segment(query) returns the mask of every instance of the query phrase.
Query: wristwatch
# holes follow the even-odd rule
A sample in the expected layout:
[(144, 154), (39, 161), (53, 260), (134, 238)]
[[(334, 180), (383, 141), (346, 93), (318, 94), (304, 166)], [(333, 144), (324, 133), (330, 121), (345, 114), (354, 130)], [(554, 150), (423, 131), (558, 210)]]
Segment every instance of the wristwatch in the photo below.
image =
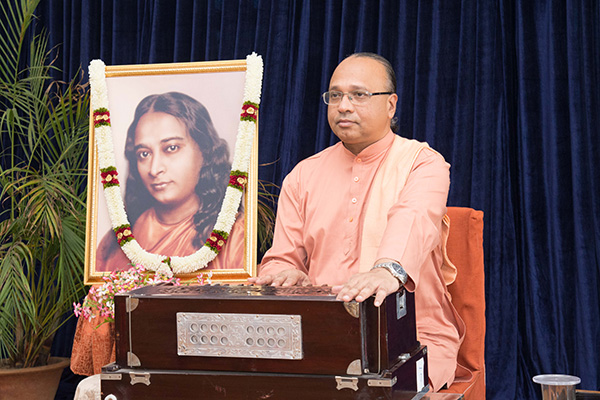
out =
[(379, 263), (372, 267), (372, 269), (379, 268), (385, 268), (400, 282), (401, 286), (405, 285), (408, 280), (408, 276), (406, 272), (402, 266), (398, 263), (394, 262), (382, 262), (384, 263)]

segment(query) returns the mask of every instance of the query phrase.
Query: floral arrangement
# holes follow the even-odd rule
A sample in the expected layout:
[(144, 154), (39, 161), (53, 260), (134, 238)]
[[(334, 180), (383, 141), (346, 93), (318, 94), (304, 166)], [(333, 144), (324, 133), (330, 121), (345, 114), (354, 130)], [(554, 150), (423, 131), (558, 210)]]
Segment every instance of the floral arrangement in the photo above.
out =
[[(204, 245), (194, 254), (184, 257), (170, 257), (145, 251), (136, 240), (126, 213), (120, 187), (114, 154), (105, 72), (105, 64), (100, 60), (93, 60), (89, 67), (94, 128), (103, 188), (108, 207), (111, 224), (122, 250), (133, 264), (142, 265), (148, 270), (157, 272), (158, 276), (168, 275), (169, 271), (179, 274), (192, 272), (205, 268), (217, 255), (225, 245), (239, 209), (243, 191), (247, 184), (253, 139), (256, 128), (261, 91), (263, 68), (262, 57), (253, 53), (246, 58), (246, 74), (243, 101), (230, 176), (221, 210), (211, 234)], [(164, 263), (169, 258), (169, 264)]]
[[(81, 316), (91, 322), (94, 318), (101, 318), (99, 326), (107, 322), (114, 322), (114, 295), (130, 291), (141, 287), (163, 283), (171, 284), (177, 286), (181, 285), (180, 279), (175, 277), (171, 269), (167, 267), (169, 263), (167, 259), (166, 266), (167, 264), (166, 274), (158, 273), (154, 273), (148, 270), (141, 265), (136, 265), (127, 270), (121, 271), (114, 271), (109, 275), (103, 276), (104, 283), (99, 286), (92, 286), (89, 291), (82, 304), (80, 303), (73, 303), (75, 317)], [(196, 281), (199, 285), (207, 284), (211, 284), (212, 271), (209, 271), (206, 277), (202, 273), (197, 276)]]

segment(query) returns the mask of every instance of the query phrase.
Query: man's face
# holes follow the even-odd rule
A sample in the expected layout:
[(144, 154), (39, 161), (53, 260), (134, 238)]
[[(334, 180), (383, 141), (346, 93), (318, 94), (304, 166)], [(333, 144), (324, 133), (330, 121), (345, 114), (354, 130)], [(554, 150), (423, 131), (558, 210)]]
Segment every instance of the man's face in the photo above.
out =
[[(355, 154), (384, 137), (390, 129), (390, 122), (394, 115), (396, 107), (397, 94), (373, 96), (364, 103), (357, 105), (351, 103), (345, 94), (340, 103), (328, 106), (328, 120), (332, 130), (344, 144), (346, 148)], [(341, 62), (334, 72), (330, 81), (329, 91), (334, 90), (345, 92), (351, 92), (357, 90), (366, 90), (372, 93), (379, 92), (386, 92), (390, 90), (387, 76), (384, 65), (373, 59), (364, 57), (350, 57)]]
[(195, 189), (203, 163), (203, 157), (198, 145), (189, 134), (184, 124), (172, 115), (160, 112), (150, 112), (141, 117), (136, 128), (134, 145), (138, 170), (144, 185), (157, 202), (162, 205), (174, 208), (192, 200), (197, 201)]

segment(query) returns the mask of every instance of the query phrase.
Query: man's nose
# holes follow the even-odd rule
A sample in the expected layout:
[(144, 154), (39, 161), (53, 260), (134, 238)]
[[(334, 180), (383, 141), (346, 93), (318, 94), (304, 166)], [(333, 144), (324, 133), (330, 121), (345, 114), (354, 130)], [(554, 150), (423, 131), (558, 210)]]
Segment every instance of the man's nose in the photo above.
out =
[(341, 112), (350, 112), (354, 110), (354, 106), (350, 100), (350, 94), (344, 93), (338, 105), (338, 111)]
[(165, 165), (163, 157), (159, 156), (153, 156), (151, 162), (150, 171), (149, 171), (152, 176), (155, 177), (159, 175), (165, 171)]

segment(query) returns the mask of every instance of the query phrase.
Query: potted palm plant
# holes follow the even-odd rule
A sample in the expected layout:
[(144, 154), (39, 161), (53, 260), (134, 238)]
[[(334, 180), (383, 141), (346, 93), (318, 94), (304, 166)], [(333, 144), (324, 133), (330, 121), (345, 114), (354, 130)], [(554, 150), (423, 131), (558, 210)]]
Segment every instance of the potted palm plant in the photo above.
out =
[[(48, 46), (48, 36), (45, 32), (35, 35), (28, 33), (35, 9), (40, 0), (13, 0), (0, 3), (0, 120), (0, 398), (54, 398), (58, 381), (46, 396), (28, 394), (23, 391), (42, 379), (37, 376), (18, 389), (23, 397), (3, 392), (15, 384), (14, 372), (56, 363), (50, 355), (50, 348), (55, 334), (76, 302), (84, 295), (83, 274), (85, 247), (85, 230), (89, 102), (86, 88), (77, 81), (58, 83), (49, 76), (53, 67)], [(69, 361), (59, 365), (57, 378)], [(8, 382), (1, 379), (8, 374)]]

